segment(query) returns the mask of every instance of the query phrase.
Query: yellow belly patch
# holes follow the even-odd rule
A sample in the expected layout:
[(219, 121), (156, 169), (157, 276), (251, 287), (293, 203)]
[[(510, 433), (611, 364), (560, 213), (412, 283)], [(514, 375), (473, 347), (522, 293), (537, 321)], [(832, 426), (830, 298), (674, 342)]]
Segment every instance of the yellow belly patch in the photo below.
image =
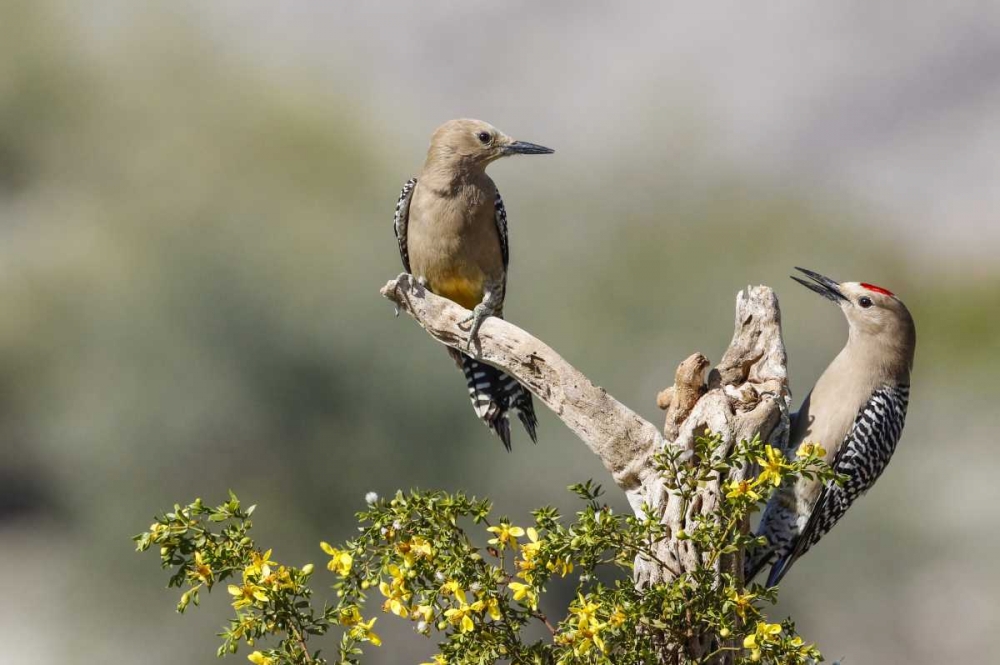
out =
[(474, 280), (461, 276), (449, 276), (434, 280), (430, 285), (431, 291), (456, 303), (468, 309), (472, 309), (483, 300), (483, 285), (481, 280)]

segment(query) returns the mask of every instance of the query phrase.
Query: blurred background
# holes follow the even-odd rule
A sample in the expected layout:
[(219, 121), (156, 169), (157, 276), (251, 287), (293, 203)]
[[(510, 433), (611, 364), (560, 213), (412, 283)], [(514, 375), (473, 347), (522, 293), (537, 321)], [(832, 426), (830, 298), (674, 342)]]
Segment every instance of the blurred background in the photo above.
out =
[[(546, 411), (537, 448), (517, 428), (510, 456), (473, 416), (461, 376), (438, 345), (376, 293), (401, 268), (390, 226), (398, 189), (420, 167), (431, 131), (446, 118), (469, 116), (488, 120), (516, 138), (556, 147), (554, 157), (503, 160), (490, 169), (506, 199), (513, 245), (507, 317), (545, 340), (618, 398), (659, 423), (655, 400), (681, 359), (698, 350), (717, 361), (731, 336), (734, 295), (745, 284), (769, 283), (780, 296), (796, 404), (846, 339), (846, 325), (836, 308), (787, 279), (793, 265), (896, 290), (914, 313), (920, 335), (909, 420), (894, 462), (880, 483), (789, 577), (774, 617), (791, 614), (828, 657), (854, 663), (980, 662), (1000, 629), (996, 377), (1000, 369), (1000, 8), (996, 3), (741, 3), (616, 6), (576, 2), (270, 3), (262, 0), (80, 3), (10, 0), (0, 5), (0, 551), (4, 591), (0, 627), (3, 663), (210, 663), (229, 607), (223, 591), (180, 618), (155, 554), (135, 555), (129, 538), (175, 502), (220, 502), (229, 488), (258, 508), (255, 531), (281, 562), (324, 561), (317, 542), (349, 538), (365, 494), (419, 486), (488, 495), (518, 524), (538, 505), (576, 509), (565, 486), (589, 478), (608, 483), (597, 460)], [(371, 651), (370, 663), (421, 662), (435, 646), (387, 616), (378, 623), (387, 645)]]

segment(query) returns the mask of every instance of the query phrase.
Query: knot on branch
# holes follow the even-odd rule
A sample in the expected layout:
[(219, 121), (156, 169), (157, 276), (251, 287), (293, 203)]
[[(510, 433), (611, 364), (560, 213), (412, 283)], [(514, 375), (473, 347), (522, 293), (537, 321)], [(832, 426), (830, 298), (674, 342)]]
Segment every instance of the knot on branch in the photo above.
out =
[(697, 402), (707, 391), (704, 378), (704, 374), (710, 363), (709, 359), (700, 353), (695, 353), (680, 364), (675, 374), (675, 384), (658, 393), (657, 402), (659, 408), (667, 411), (664, 429), (664, 434), (669, 441), (677, 438), (680, 426), (689, 415)]

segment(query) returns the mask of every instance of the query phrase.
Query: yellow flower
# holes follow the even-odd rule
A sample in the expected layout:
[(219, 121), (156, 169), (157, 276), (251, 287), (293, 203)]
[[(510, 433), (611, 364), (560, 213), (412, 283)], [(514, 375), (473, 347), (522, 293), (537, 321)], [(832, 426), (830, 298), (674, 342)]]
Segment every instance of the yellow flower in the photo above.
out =
[(752, 601), (755, 595), (751, 593), (740, 595), (735, 589), (731, 589), (728, 595), (729, 599), (734, 603), (736, 613), (740, 617), (745, 619), (748, 610), (755, 610)]
[(491, 619), (495, 620), (499, 620), (503, 617), (499, 607), (499, 601), (495, 598), (492, 597), (487, 599), (486, 604), (486, 609)]
[(336, 573), (342, 577), (346, 577), (350, 572), (353, 562), (353, 557), (349, 552), (336, 549), (326, 542), (321, 542), (320, 545), (322, 550), (332, 558), (327, 565), (328, 569)]
[(560, 559), (548, 562), (546, 566), (549, 570), (558, 574), (564, 577), (572, 572), (574, 568), (572, 561), (568, 558)]
[(728, 491), (725, 497), (729, 498), (746, 497), (752, 501), (758, 501), (762, 497), (753, 488), (755, 484), (745, 480), (735, 480), (730, 482), (727, 486)]
[(513, 596), (514, 600), (519, 601), (526, 605), (530, 606), (532, 610), (537, 610), (537, 595), (533, 588), (529, 585), (518, 582), (512, 582), (507, 585), (513, 592)]
[(270, 549), (263, 553), (251, 552), (251, 563), (243, 572), (255, 575), (259, 577), (267, 577), (270, 573), (270, 565), (277, 565), (275, 561), (269, 561), (272, 550)]
[(463, 604), (458, 608), (452, 608), (445, 611), (444, 615), (450, 623), (459, 626), (462, 633), (467, 633), (473, 631), (475, 627), (470, 615), (473, 609), (468, 605)]
[(616, 606), (610, 616), (609, 615), (608, 623), (611, 627), (616, 628), (622, 625), (626, 620), (626, 616), (622, 608)]
[(295, 585), (291, 578), (290, 572), (285, 566), (281, 565), (277, 570), (272, 572), (267, 564), (263, 564), (260, 571), (265, 575), (260, 581), (261, 585), (268, 586), (275, 590), (284, 589), (294, 589)]
[(513, 526), (507, 523), (503, 523), (499, 526), (488, 527), (487, 531), (497, 534), (497, 537), (489, 540), (488, 543), (502, 548), (509, 545), (515, 551), (518, 547), (517, 538), (522, 536), (526, 533), (521, 527)]
[(211, 585), (213, 580), (213, 572), (210, 567), (210, 566), (205, 563), (201, 551), (196, 551), (194, 557), (195, 563), (193, 571), (194, 576), (207, 584)]
[(430, 662), (421, 663), (420, 665), (447, 665), (447, 659), (442, 654), (436, 654), (432, 657), (432, 661)]
[(525, 530), (525, 534), (527, 535), (529, 542), (523, 545), (521, 555), (527, 562), (535, 558), (543, 542), (539, 539), (537, 531), (532, 527), (530, 527)]
[(379, 589), (383, 596), (387, 598), (383, 606), (383, 611), (391, 611), (398, 616), (405, 618), (409, 615), (406, 606), (412, 594), (405, 588), (405, 573), (398, 567), (391, 563), (387, 569), (392, 578), (391, 582), (382, 581), (379, 585)]
[(256, 665), (272, 665), (276, 662), (274, 658), (266, 656), (261, 651), (255, 651), (247, 656), (248, 660)]
[(595, 624), (579, 631), (584, 639), (592, 643), (602, 652), (606, 652), (606, 646), (603, 640), (600, 636), (599, 631), (604, 628), (605, 624)]
[(430, 543), (425, 539), (419, 536), (414, 536), (411, 540), (399, 542), (395, 547), (396, 551), (403, 559), (404, 566), (409, 567), (413, 566), (417, 557), (433, 558), (433, 549)]
[(349, 627), (358, 624), (362, 619), (359, 611), (356, 606), (352, 606), (342, 610), (341, 609), (338, 620), (341, 625)]
[(757, 463), (762, 467), (762, 471), (755, 484), (766, 484), (769, 482), (776, 486), (780, 484), (784, 471), (790, 468), (782, 452), (768, 444), (765, 447), (765, 458), (760, 457), (756, 458)]
[(374, 617), (367, 622), (360, 621), (351, 628), (350, 635), (353, 639), (370, 642), (376, 646), (380, 646), (382, 642), (378, 635), (372, 632), (372, 628), (378, 617)]
[(454, 580), (448, 580), (441, 588), (441, 593), (450, 593), (455, 596), (456, 599), (463, 603), (465, 602), (465, 593), (460, 584)]
[(420, 619), (429, 623), (433, 617), (434, 611), (434, 607), (431, 605), (419, 605), (412, 611), (411, 618), (415, 620)]
[(805, 442), (801, 444), (796, 453), (797, 457), (808, 457), (814, 455), (821, 458), (826, 455), (826, 451), (820, 444)]
[(251, 605), (256, 601), (266, 603), (268, 599), (265, 589), (257, 585), (248, 582), (245, 576), (243, 585), (239, 586), (230, 584), (227, 588), (228, 593), (235, 598), (231, 605), (237, 609)]
[(427, 540), (419, 536), (414, 536), (411, 541), (411, 548), (413, 552), (419, 556), (422, 556), (428, 558), (432, 558), (434, 553), (433, 548)]
[(537, 565), (537, 556), (542, 544), (538, 537), (537, 531), (534, 528), (530, 527), (525, 531), (529, 541), (521, 546), (521, 559), (515, 562), (520, 571), (517, 575), (528, 582), (532, 582), (533, 572)]
[(573, 654), (579, 657), (588, 654), (594, 646), (602, 652), (606, 652), (606, 645), (600, 633), (607, 625), (603, 623), (593, 623), (585, 627), (570, 631), (557, 638), (557, 642), (560, 642), (573, 645)]
[(758, 622), (754, 633), (752, 633), (745, 638), (743, 644), (744, 648), (751, 649), (751, 659), (755, 661), (760, 659), (761, 652), (760, 647), (765, 644), (776, 641), (773, 639), (782, 632), (780, 624), (769, 624), (765, 622)]
[(578, 604), (575, 608), (571, 607), (570, 611), (578, 618), (578, 626), (581, 630), (587, 628), (591, 623), (596, 624), (596, 614), (599, 609), (599, 605), (584, 599), (582, 595), (578, 593)]

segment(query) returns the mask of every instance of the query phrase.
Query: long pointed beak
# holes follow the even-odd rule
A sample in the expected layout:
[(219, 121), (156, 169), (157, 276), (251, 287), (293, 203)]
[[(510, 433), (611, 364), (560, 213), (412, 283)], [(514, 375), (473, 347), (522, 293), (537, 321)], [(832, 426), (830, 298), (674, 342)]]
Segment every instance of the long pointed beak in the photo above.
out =
[(520, 141), (516, 141), (504, 147), (504, 155), (517, 154), (552, 154), (555, 150), (543, 146), (527, 142)]
[(838, 282), (832, 279), (815, 272), (799, 267), (794, 268), (803, 273), (813, 281), (807, 281), (791, 275), (792, 279), (813, 291), (834, 302), (838, 302), (842, 300), (848, 300), (840, 290)]

